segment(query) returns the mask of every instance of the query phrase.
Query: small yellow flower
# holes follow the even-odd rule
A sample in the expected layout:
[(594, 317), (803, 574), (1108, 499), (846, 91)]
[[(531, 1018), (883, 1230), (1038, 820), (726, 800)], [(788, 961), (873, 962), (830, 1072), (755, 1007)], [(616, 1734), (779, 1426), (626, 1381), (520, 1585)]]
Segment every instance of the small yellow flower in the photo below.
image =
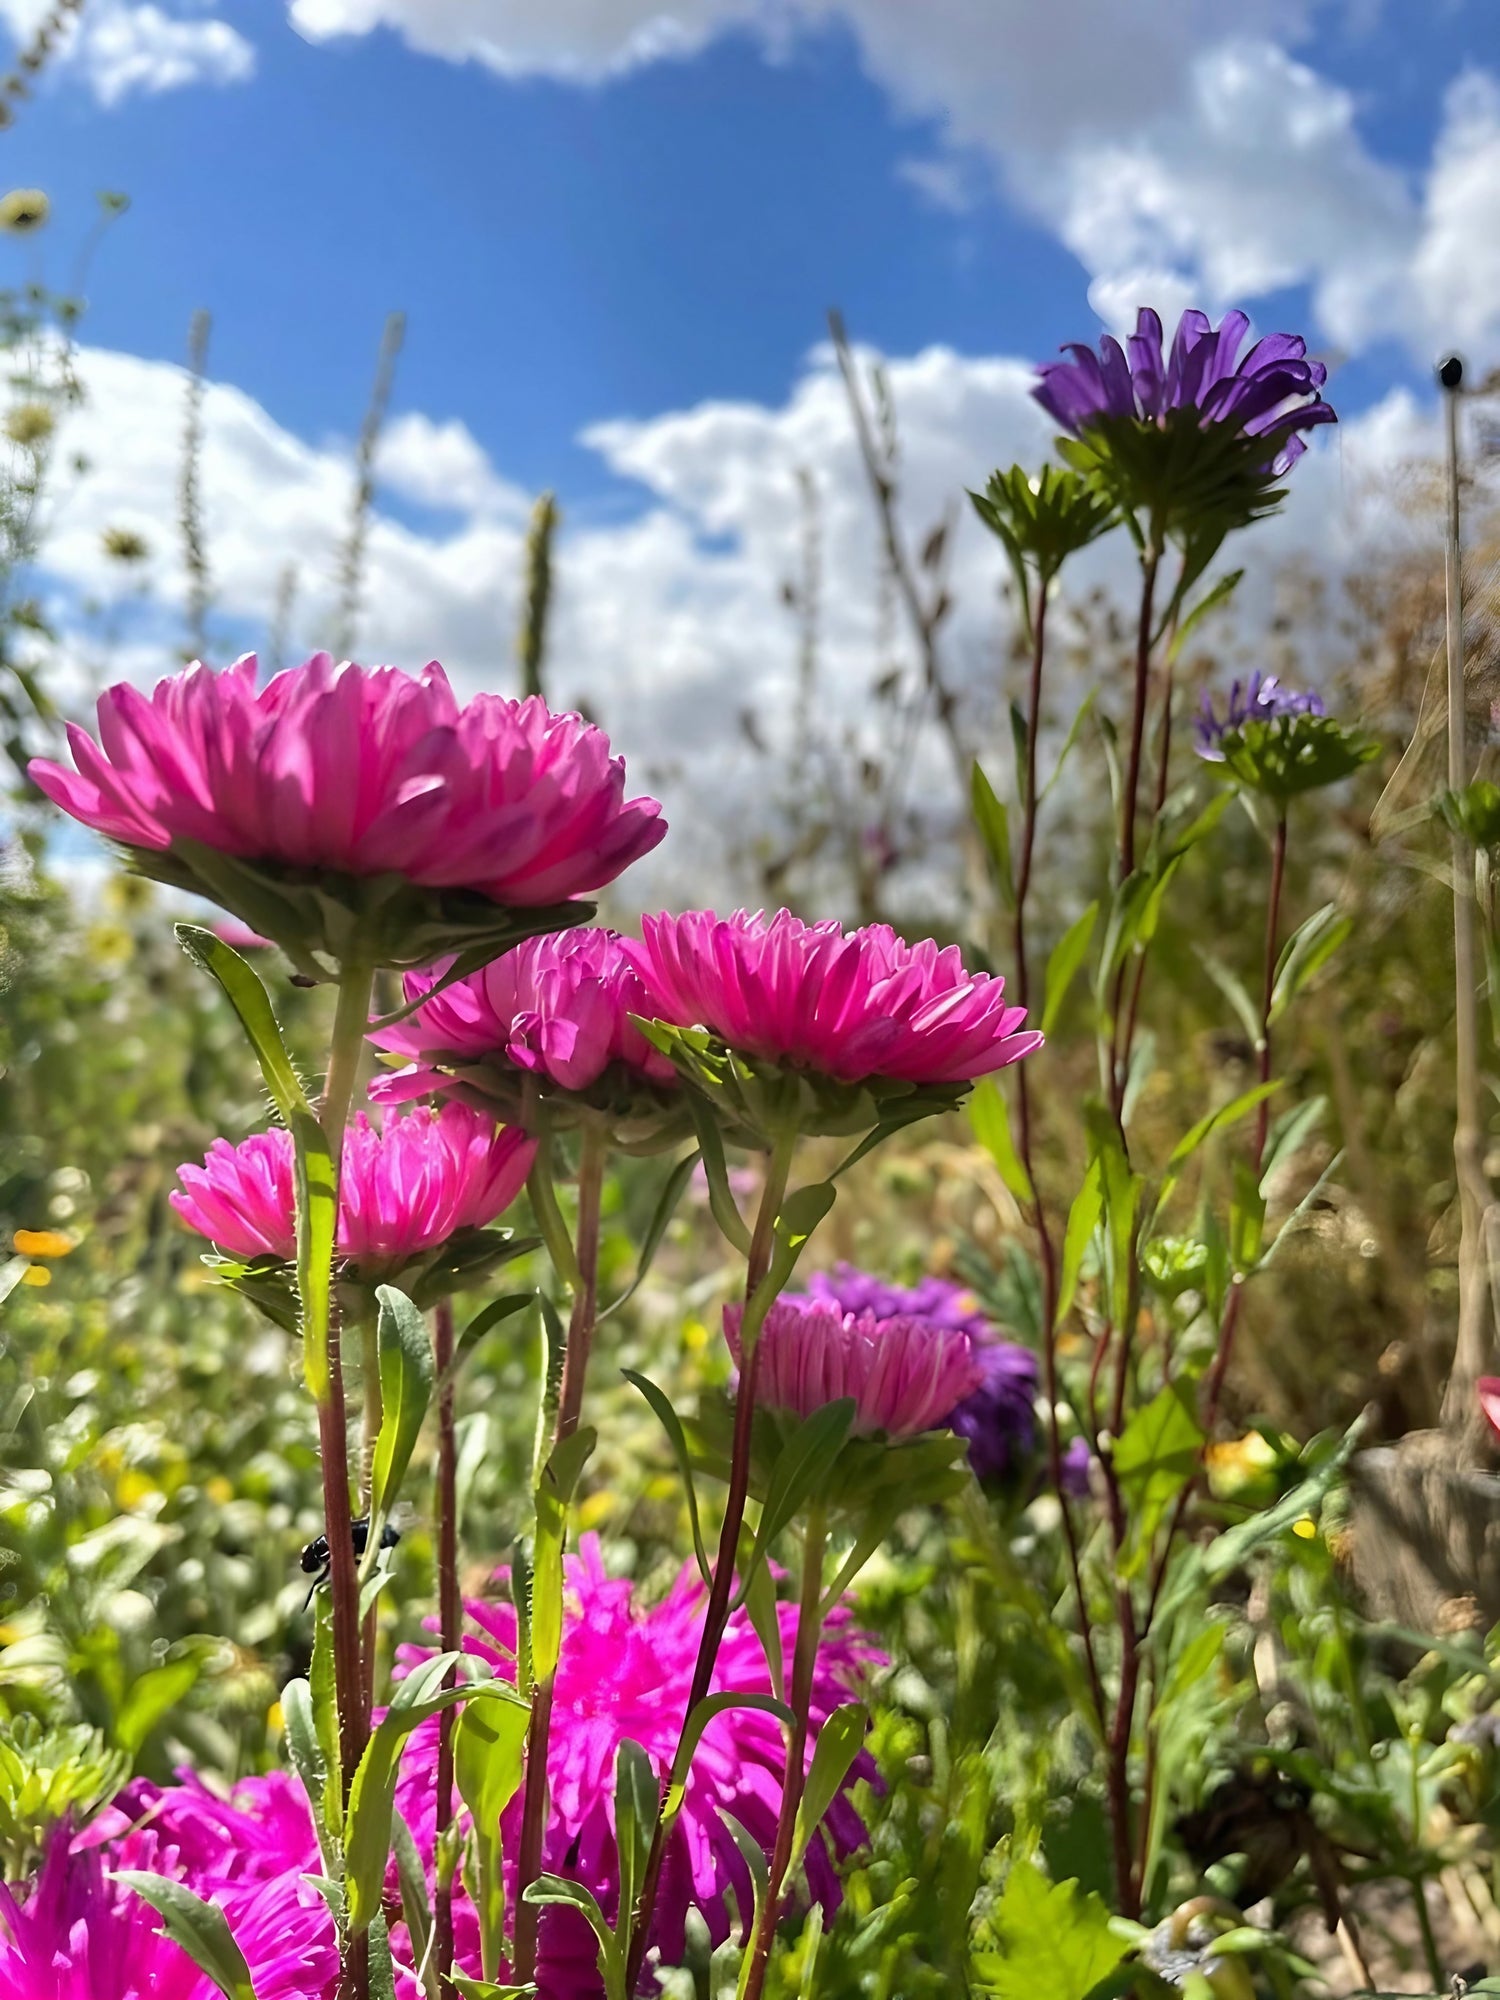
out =
[(52, 1230), (31, 1230), (22, 1228), (15, 1231), (12, 1238), (13, 1250), (20, 1255), (43, 1258), (59, 1258), (67, 1256), (76, 1246), (73, 1238), (63, 1232)]
[(50, 202), (44, 191), (36, 189), (15, 189), (0, 199), (0, 229), (13, 233), (27, 233), (43, 226), (50, 215)]
[(597, 1527), (610, 1514), (613, 1503), (611, 1496), (605, 1491), (597, 1491), (583, 1498), (575, 1510), (575, 1518), (580, 1532), (586, 1532)]
[(51, 1272), (47, 1267), (40, 1265), (32, 1265), (22, 1275), (21, 1282), (26, 1285), (38, 1288), (49, 1286), (52, 1278)]
[(1318, 1531), (1316, 1521), (1310, 1516), (1304, 1516), (1292, 1524), (1292, 1532), (1301, 1539), (1310, 1541), (1316, 1539)]
[(683, 1328), (683, 1345), (691, 1352), (701, 1352), (708, 1344), (710, 1336), (708, 1327), (700, 1320), (694, 1318), (687, 1321)]
[(116, 1482), (116, 1501), (122, 1513), (134, 1512), (144, 1503), (154, 1497), (158, 1490), (152, 1478), (139, 1468), (127, 1467), (119, 1476)]
[(281, 1733), (284, 1729), (284, 1718), (281, 1704), (279, 1700), (272, 1703), (266, 1714), (266, 1728), (273, 1733)]
[(216, 1506), (226, 1506), (234, 1497), (234, 1489), (232, 1483), (222, 1475), (215, 1475), (206, 1481), (204, 1487), (205, 1496)]
[(5, 419), (5, 433), (16, 443), (27, 449), (40, 444), (52, 435), (55, 425), (54, 413), (45, 403), (27, 402), (14, 406)]

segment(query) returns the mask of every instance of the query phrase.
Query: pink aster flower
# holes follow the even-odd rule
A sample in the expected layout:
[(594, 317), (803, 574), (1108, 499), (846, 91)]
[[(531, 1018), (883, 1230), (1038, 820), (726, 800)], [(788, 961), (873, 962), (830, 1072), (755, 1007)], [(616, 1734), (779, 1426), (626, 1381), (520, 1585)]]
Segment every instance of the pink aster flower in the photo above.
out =
[(327, 1906), (298, 1871), (223, 1889), (212, 1875), (185, 1870), (177, 1851), (154, 1832), (131, 1832), (107, 1849), (80, 1847), (60, 1828), (54, 1832), (40, 1875), (23, 1896), (0, 1885), (0, 2000), (218, 2000), (218, 1989), (162, 1931), (159, 1915), (107, 1871), (135, 1868), (188, 1880), (196, 1892), (218, 1902), (252, 1974), (257, 2000), (332, 2000), (338, 1977), (336, 1938)]
[[(629, 1737), (644, 1746), (661, 1776), (671, 1764), (693, 1675), (703, 1611), (703, 1590), (691, 1565), (664, 1599), (649, 1609), (636, 1603), (632, 1583), (607, 1578), (597, 1537), (587, 1534), (569, 1565), (564, 1627), (549, 1750), (551, 1810), (543, 1867), (586, 1884), (613, 1918), (617, 1899), (617, 1864), (612, 1821), (614, 1766), (620, 1742)], [(785, 1746), (774, 1718), (751, 1710), (729, 1710), (710, 1723), (691, 1767), (683, 1811), (668, 1852), (654, 1938), (669, 1965), (681, 1955), (687, 1910), (696, 1906), (717, 1942), (729, 1934), (728, 1890), (732, 1888), (742, 1911), (751, 1908), (749, 1874), (720, 1814), (727, 1810), (768, 1848), (775, 1833)], [(549, 1908), (542, 1916), (540, 1988), (552, 2000), (590, 2000), (601, 1993), (593, 1935), (574, 1912)], [(812, 1699), (813, 1735), (836, 1706), (850, 1698), (878, 1654), (837, 1610), (825, 1632)], [(432, 1720), (415, 1731), (403, 1763), (396, 1801), (425, 1854), (432, 1851), (438, 1725)], [(807, 1857), (811, 1891), (831, 1914), (841, 1895), (830, 1855), (846, 1855), (864, 1842), (865, 1830), (845, 1787)], [(771, 1691), (763, 1650), (743, 1611), (730, 1620), (715, 1670), (714, 1690)], [(498, 1675), (514, 1681), (515, 1617), (509, 1603), (471, 1600), (466, 1607), (476, 1629), (465, 1648), (487, 1660)], [(513, 1892), (521, 1800), (517, 1797), (502, 1822), (502, 1846)], [(795, 1637), (796, 1607), (780, 1607), (787, 1658)], [(861, 1753), (847, 1783), (876, 1776), (872, 1759)], [(401, 1654), (407, 1668), (424, 1655), (407, 1647)], [(470, 1934), (467, 1916), (457, 1925), (460, 1942)]]
[(738, 1051), (850, 1083), (879, 1078), (919, 1085), (965, 1083), (1016, 1061), (1041, 1045), (1041, 1033), (1023, 1030), (1026, 1010), (1003, 1005), (1004, 979), (966, 970), (957, 947), (940, 948), (931, 939), (911, 946), (884, 924), (845, 933), (834, 920), (809, 925), (784, 910), (771, 919), (740, 912), (727, 919), (705, 912), (646, 918), (641, 942), (623, 945), (638, 968), (655, 1016), (678, 1027), (704, 1027)]
[[(435, 1111), (422, 1106), (389, 1117), (381, 1128), (359, 1112), (351, 1122), (344, 1141), (337, 1243), (341, 1255), (362, 1268), (393, 1268), (444, 1243), (460, 1231), (487, 1226), (516, 1198), (525, 1182), (536, 1149), (517, 1129), (503, 1128), (465, 1104), (450, 1103)], [(269, 1255), (288, 1261), (295, 1256), (294, 1149), (291, 1135), (279, 1127), (235, 1145), (216, 1139), (202, 1165), (184, 1164), (177, 1172), (183, 1189), (169, 1198), (186, 1223), (230, 1255), (247, 1260)]]
[[(133, 851), (138, 867), (209, 895), (257, 929), (273, 928), (278, 942), (339, 956), (349, 937), (296, 892), (311, 872), (326, 891), (328, 874), (372, 886), (334, 898), (356, 906), (364, 924), (360, 949), (386, 963), (428, 964), (482, 919), (471, 910), (439, 912), (456, 940), (403, 957), (398, 926), (412, 929), (413, 909), (378, 926), (370, 906), (401, 881), (431, 893), (415, 906), (431, 912), (435, 892), (464, 892), (510, 911), (550, 907), (605, 885), (658, 843), (666, 831), (655, 799), (626, 799), (624, 766), (600, 730), (573, 714), (553, 715), (538, 697), (518, 701), (485, 692), (461, 707), (435, 662), (413, 677), (390, 667), (365, 668), (320, 654), (258, 687), (253, 655), (219, 674), (198, 663), (145, 693), (125, 683), (107, 690), (98, 703), (99, 742), (75, 725), (68, 730), (76, 770), (41, 759), (30, 765), (35, 783), (66, 812)], [(205, 868), (184, 841), (227, 859)]]
[[(981, 1353), (967, 1331), (908, 1314), (879, 1320), (872, 1313), (843, 1313), (836, 1304), (806, 1298), (778, 1301), (767, 1314), (758, 1345), (757, 1400), (803, 1418), (829, 1403), (852, 1397), (856, 1406), (852, 1434), (903, 1439), (944, 1426), (961, 1402), (985, 1380)], [(737, 1365), (741, 1358), (740, 1334), (742, 1307), (725, 1308), (725, 1334)]]
[(1496, 1438), (1500, 1441), (1500, 1377), (1482, 1376), (1476, 1382), (1476, 1394), (1480, 1409)]
[[(381, 1048), (410, 1059), (409, 1066), (377, 1081), (375, 1094), (386, 1102), (452, 1087), (456, 1069), (474, 1086), (520, 1097), (523, 1079), (539, 1092), (604, 1097), (675, 1084), (675, 1068), (646, 1039), (630, 1017), (648, 1010), (646, 992), (617, 935), (607, 929), (584, 927), (527, 941), (480, 970), (438, 992), (405, 1021), (372, 1037)], [(434, 988), (446, 966), (406, 975), (404, 996), (409, 1004)]]

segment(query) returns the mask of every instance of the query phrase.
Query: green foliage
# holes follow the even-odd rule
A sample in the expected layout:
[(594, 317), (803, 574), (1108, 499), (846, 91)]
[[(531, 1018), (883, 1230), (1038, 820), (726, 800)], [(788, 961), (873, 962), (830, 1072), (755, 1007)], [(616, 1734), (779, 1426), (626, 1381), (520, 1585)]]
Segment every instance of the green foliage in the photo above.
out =
[(1108, 1911), (1098, 1896), (1080, 1894), (1076, 1881), (1051, 1884), (1031, 1863), (1018, 1859), (1009, 1870), (1004, 1891), (987, 1925), (994, 1945), (975, 1956), (980, 1991), (996, 2000), (1032, 2000), (1044, 1993), (1052, 2000), (1085, 2000), (1125, 1957), (1126, 1946), (1112, 1930)]

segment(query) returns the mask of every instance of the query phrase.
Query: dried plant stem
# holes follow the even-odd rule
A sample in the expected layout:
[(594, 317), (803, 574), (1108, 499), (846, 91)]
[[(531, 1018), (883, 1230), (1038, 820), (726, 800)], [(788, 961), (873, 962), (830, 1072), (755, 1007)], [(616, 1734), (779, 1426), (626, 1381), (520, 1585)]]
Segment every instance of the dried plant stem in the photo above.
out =
[(16, 58), (12, 68), (0, 78), (0, 130), (14, 123), (14, 101), (30, 96), (32, 84), (45, 68), (66, 30), (83, 11), (87, 0), (57, 0), (45, 14)]
[(940, 585), (929, 598), (924, 595), (896, 513), (897, 487), (890, 462), (878, 447), (844, 322), (838, 310), (829, 310), (828, 321), (839, 369), (846, 389), (860, 455), (874, 501), (887, 563), (915, 639), (925, 686), (950, 753), (963, 795), (968, 796), (971, 756), (958, 725), (957, 701), (944, 672), (938, 641), (939, 629), (951, 606), (947, 593)]
[[(439, 1395), (436, 1488), (438, 1540), (437, 1571), (440, 1651), (457, 1653), (462, 1643), (462, 1610), (459, 1584), (456, 1473), (455, 1389), (450, 1373), (454, 1356), (454, 1316), (450, 1299), (438, 1303), (434, 1316), (434, 1365), (441, 1386)], [(439, 1995), (445, 2000), (451, 1995), (454, 1948), (452, 1879), (440, 1874), (435, 1891), (433, 1957)], [(451, 1706), (441, 1713), (435, 1801), (435, 1836), (439, 1843), (454, 1817), (454, 1763), (453, 1736), (458, 1711)], [(456, 1669), (444, 1684), (453, 1685)]]
[[(1456, 1090), (1454, 1153), (1460, 1212), (1458, 1330), (1452, 1367), (1442, 1404), (1442, 1422), (1448, 1430), (1481, 1434), (1484, 1427), (1476, 1412), (1475, 1385), (1485, 1366), (1490, 1343), (1489, 1275), (1485, 1241), (1485, 1215), (1491, 1198), (1484, 1171), (1480, 1099), (1474, 852), (1472, 845), (1455, 824), (1452, 839), (1454, 923)], [(1439, 374), (1445, 391), (1447, 500), (1445, 556), (1449, 792), (1459, 792), (1468, 784), (1467, 715), (1463, 613), (1458, 421), (1462, 368), (1451, 360)]]
[(348, 532), (339, 561), (339, 607), (335, 649), (340, 657), (352, 657), (356, 644), (364, 581), (365, 554), (376, 483), (376, 461), (405, 330), (405, 314), (398, 311), (390, 313), (385, 322), (371, 393), (356, 448), (354, 491)]
[(208, 654), (207, 615), (212, 598), (212, 584), (202, 517), (201, 468), (203, 441), (202, 412), (211, 321), (210, 313), (200, 309), (192, 315), (188, 343), (188, 369), (179, 493), (179, 515), (187, 589), (185, 606), (189, 657), (201, 660)]
[[(744, 1297), (746, 1309), (741, 1328), (741, 1363), (735, 1403), (730, 1473), (718, 1549), (690, 1692), (683, 1714), (683, 1734), (697, 1707), (710, 1691), (715, 1664), (728, 1620), (749, 1483), (751, 1446), (759, 1354), (759, 1325), (752, 1322), (751, 1301), (770, 1268), (776, 1221), (785, 1197), (797, 1135), (794, 1128), (781, 1136), (769, 1159), (747, 1263)], [(636, 1991), (648, 1946), (664, 1854), (663, 1821), (659, 1816), (642, 1888), (627, 1975), (627, 1992)]]
[(554, 494), (549, 491), (540, 495), (533, 508), (526, 542), (525, 593), (523, 615), (516, 643), (521, 671), (521, 694), (526, 697), (545, 695), (543, 675), (552, 589), (552, 548), (560, 516)]
[[(577, 1275), (567, 1337), (560, 1397), (552, 1444), (560, 1443), (578, 1428), (598, 1306), (597, 1278), (602, 1192), (607, 1155), (606, 1134), (592, 1121), (583, 1128), (578, 1181), (578, 1211), (573, 1254)], [(517, 1870), (514, 1961), (517, 1980), (523, 1983), (535, 1977), (540, 1910), (524, 1893), (540, 1874), (545, 1841), (550, 1731), (554, 1694), (554, 1677), (534, 1685), (527, 1736), (525, 1782)]]
[(809, 1506), (803, 1541), (802, 1575), (790, 1697), (794, 1723), (789, 1731), (782, 1780), (782, 1793), (765, 1897), (755, 1937), (743, 2000), (761, 2000), (772, 1946), (785, 1899), (797, 1817), (804, 1790), (812, 1692), (823, 1622), (822, 1589), (828, 1523), (825, 1506), (816, 1500)]

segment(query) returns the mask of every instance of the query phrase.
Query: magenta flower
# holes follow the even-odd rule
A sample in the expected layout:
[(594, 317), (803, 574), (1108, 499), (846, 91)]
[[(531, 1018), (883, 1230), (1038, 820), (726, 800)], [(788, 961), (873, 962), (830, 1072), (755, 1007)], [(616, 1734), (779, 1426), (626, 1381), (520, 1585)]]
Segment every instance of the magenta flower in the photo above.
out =
[[(364, 668), (320, 654), (257, 689), (253, 655), (220, 674), (200, 665), (159, 683), (149, 697), (126, 683), (107, 690), (98, 703), (99, 743), (75, 725), (68, 730), (76, 771), (39, 759), (30, 766), (34, 781), (66, 812), (129, 849), (140, 870), (206, 895), (304, 960), (317, 950), (338, 960), (417, 965), (491, 936), (499, 949), (532, 931), (570, 920), (557, 906), (610, 882), (665, 835), (657, 801), (624, 798), (624, 768), (601, 731), (572, 714), (552, 715), (538, 697), (520, 701), (482, 693), (462, 708), (435, 662), (413, 677), (391, 668)], [(553, 913), (544, 920), (506, 920), (499, 911)]]
[(835, 920), (808, 925), (783, 909), (772, 919), (740, 912), (727, 919), (705, 912), (646, 918), (642, 942), (623, 944), (641, 974), (654, 1015), (675, 1027), (707, 1029), (737, 1051), (850, 1084), (878, 1078), (916, 1085), (963, 1084), (1014, 1062), (1041, 1045), (1040, 1032), (1022, 1032), (1026, 1010), (1003, 1005), (1004, 979), (965, 971), (957, 946), (940, 949), (931, 939), (910, 946), (886, 925), (876, 925), (845, 934)]
[[(340, 1181), (339, 1251), (367, 1280), (435, 1249), (461, 1232), (491, 1224), (521, 1192), (534, 1156), (535, 1144), (515, 1128), (497, 1128), (491, 1119), (456, 1101), (435, 1111), (423, 1106), (389, 1116), (381, 1128), (358, 1112), (346, 1132)], [(269, 1256), (288, 1261), (295, 1257), (294, 1150), (291, 1134), (278, 1127), (234, 1146), (216, 1139), (202, 1165), (184, 1164), (177, 1172), (183, 1191), (170, 1194), (172, 1204), (187, 1225), (233, 1257), (248, 1260)]]
[[(819, 1301), (781, 1299), (771, 1307), (758, 1339), (756, 1393), (761, 1404), (805, 1418), (824, 1405), (850, 1397), (856, 1405), (851, 1434), (901, 1440), (946, 1426), (958, 1405), (985, 1379), (980, 1351), (967, 1332), (908, 1315), (878, 1320), (873, 1314), (844, 1313), (835, 1305)], [(740, 1363), (742, 1307), (729, 1306), (724, 1315), (726, 1337), (736, 1363)]]
[[(663, 1093), (676, 1095), (674, 1065), (648, 1042), (631, 1017), (649, 1010), (645, 989), (615, 932), (584, 927), (527, 941), (491, 964), (436, 993), (406, 1020), (371, 1037), (382, 1049), (410, 1058), (408, 1066), (378, 1080), (372, 1093), (384, 1102), (452, 1089), (494, 1100), (512, 1118), (523, 1119), (538, 1101), (566, 1114), (569, 1099), (605, 1112), (636, 1111), (660, 1117)], [(446, 966), (427, 973), (407, 974), (404, 998), (412, 1003), (435, 986)]]
[[(569, 1560), (565, 1619), (549, 1752), (551, 1811), (543, 1867), (587, 1885), (612, 1919), (617, 1902), (617, 1865), (612, 1822), (613, 1773), (618, 1745), (627, 1737), (642, 1744), (663, 1776), (671, 1763), (693, 1674), (703, 1610), (703, 1590), (691, 1565), (664, 1599), (647, 1609), (635, 1603), (632, 1583), (607, 1577), (596, 1536), (584, 1535), (578, 1556)], [(691, 1768), (682, 1815), (668, 1853), (654, 1936), (668, 1965), (680, 1958), (687, 1910), (697, 1907), (716, 1942), (729, 1934), (728, 1890), (732, 1888), (742, 1912), (750, 1909), (750, 1877), (720, 1814), (728, 1811), (768, 1848), (774, 1834), (785, 1749), (774, 1718), (749, 1710), (728, 1710), (709, 1724)], [(593, 1934), (574, 1912), (549, 1908), (542, 1914), (540, 1988), (552, 2000), (590, 2000), (601, 1993)], [(850, 1697), (879, 1655), (837, 1610), (825, 1632), (812, 1699), (813, 1734), (834, 1708)], [(875, 1779), (874, 1762), (862, 1752), (807, 1857), (811, 1891), (831, 1914), (841, 1896), (831, 1859), (863, 1845), (865, 1829), (847, 1794), (857, 1778)], [(438, 1724), (432, 1720), (415, 1731), (403, 1762), (396, 1802), (425, 1855), (432, 1853)], [(771, 1684), (762, 1649), (743, 1611), (731, 1618), (715, 1671), (714, 1688), (769, 1693)], [(516, 1633), (513, 1607), (500, 1601), (470, 1601), (466, 1609), (477, 1630), (464, 1644), (513, 1682)], [(514, 1869), (521, 1802), (518, 1797), (501, 1822), (507, 1869)], [(789, 1659), (797, 1621), (795, 1606), (780, 1606), (784, 1648)], [(424, 1655), (405, 1647), (400, 1655), (408, 1668)], [(460, 1943), (472, 1933), (467, 1916), (458, 1926)]]
[(1328, 373), (1321, 362), (1307, 360), (1305, 339), (1289, 334), (1269, 334), (1238, 358), (1250, 322), (1244, 312), (1228, 312), (1217, 330), (1200, 310), (1183, 313), (1168, 358), (1163, 362), (1163, 323), (1151, 308), (1142, 308), (1126, 350), (1109, 334), (1101, 340), (1098, 353), (1080, 342), (1065, 345), (1072, 360), (1041, 365), (1034, 396), (1063, 428), (1080, 435), (1112, 417), (1159, 427), (1181, 411), (1204, 429), (1212, 427), (1258, 442), (1254, 457), (1272, 479), (1281, 477), (1307, 449), (1301, 432), (1337, 420), (1334, 410), (1318, 396)]
[(159, 1915), (124, 1886), (108, 1878), (108, 1869), (138, 1869), (186, 1880), (195, 1892), (219, 1903), (251, 1973), (258, 2000), (332, 2000), (338, 1979), (337, 1945), (329, 1909), (299, 1870), (247, 1881), (184, 1866), (181, 1855), (155, 1830), (128, 1833), (105, 1850), (69, 1842), (64, 1829), (54, 1831), (41, 1872), (24, 1897), (0, 1884), (0, 2000), (219, 2000), (218, 1989), (162, 1931)]

